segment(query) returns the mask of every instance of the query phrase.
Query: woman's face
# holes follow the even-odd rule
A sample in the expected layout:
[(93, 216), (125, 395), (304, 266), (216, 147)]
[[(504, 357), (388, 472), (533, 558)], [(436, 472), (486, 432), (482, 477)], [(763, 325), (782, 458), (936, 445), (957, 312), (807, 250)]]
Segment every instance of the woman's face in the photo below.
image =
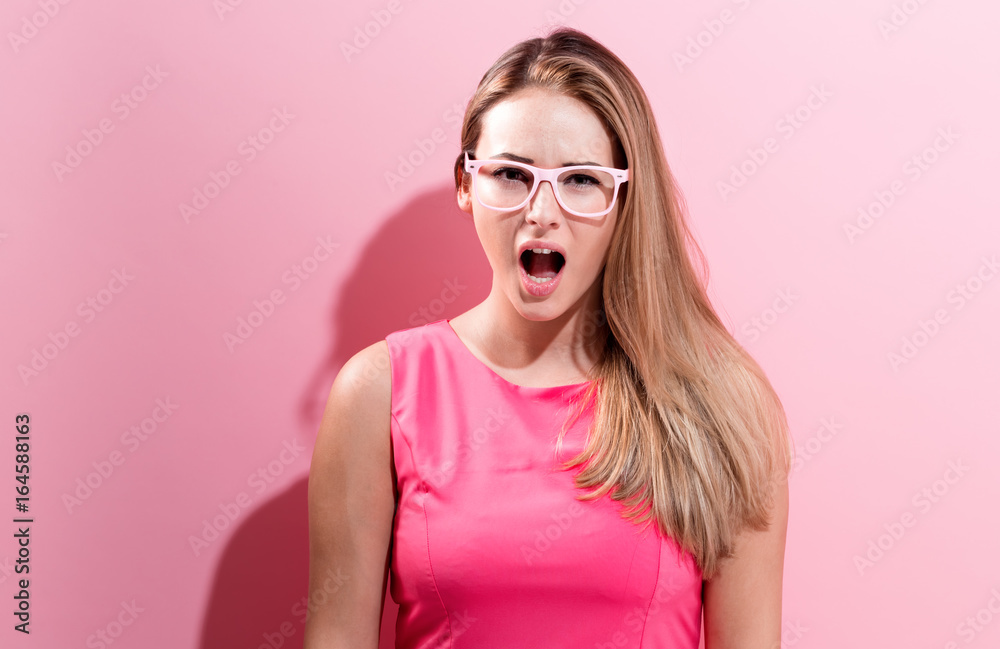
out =
[[(599, 277), (606, 261), (610, 242), (620, 209), (620, 198), (609, 213), (599, 218), (578, 217), (563, 210), (556, 200), (551, 183), (541, 182), (527, 206), (515, 211), (501, 212), (484, 207), (475, 198), (470, 184), (458, 190), (458, 202), (461, 209), (472, 215), (477, 232), (493, 271), (493, 293), (502, 292), (521, 315), (530, 320), (550, 320), (562, 315), (572, 308), (596, 308), (600, 303)], [(578, 99), (546, 89), (530, 88), (518, 92), (492, 107), (483, 117), (481, 134), (475, 150), (476, 160), (506, 158), (543, 168), (553, 168), (578, 164), (594, 164), (606, 167), (616, 167), (612, 136), (595, 112)], [(522, 253), (525, 247), (559, 250), (548, 254)], [(551, 281), (539, 283), (528, 276), (533, 269), (538, 276), (556, 276)]]

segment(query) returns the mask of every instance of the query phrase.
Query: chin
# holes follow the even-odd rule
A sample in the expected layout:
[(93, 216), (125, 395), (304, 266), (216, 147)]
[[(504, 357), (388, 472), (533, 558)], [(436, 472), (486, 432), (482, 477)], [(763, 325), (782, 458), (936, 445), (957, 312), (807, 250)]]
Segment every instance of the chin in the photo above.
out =
[(526, 320), (540, 322), (550, 321), (556, 318), (560, 313), (555, 314), (549, 313), (542, 313), (527, 311), (529, 312), (521, 311), (521, 314)]
[(552, 320), (564, 314), (565, 308), (561, 300), (553, 296), (541, 299), (530, 296), (519, 295), (515, 308), (524, 319), (531, 321), (547, 321)]

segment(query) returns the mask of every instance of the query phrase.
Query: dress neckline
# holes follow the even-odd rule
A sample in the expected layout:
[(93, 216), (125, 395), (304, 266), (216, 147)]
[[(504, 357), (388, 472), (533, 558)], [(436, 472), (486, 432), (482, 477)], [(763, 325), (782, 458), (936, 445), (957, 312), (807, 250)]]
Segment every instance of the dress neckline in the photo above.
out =
[(437, 324), (450, 331), (451, 337), (470, 359), (483, 368), (503, 384), (513, 389), (525, 392), (530, 392), (538, 394), (553, 393), (561, 393), (570, 390), (583, 388), (591, 384), (593, 380), (572, 384), (553, 386), (525, 386), (514, 383), (502, 377), (473, 353), (450, 324), (450, 319), (441, 319)]

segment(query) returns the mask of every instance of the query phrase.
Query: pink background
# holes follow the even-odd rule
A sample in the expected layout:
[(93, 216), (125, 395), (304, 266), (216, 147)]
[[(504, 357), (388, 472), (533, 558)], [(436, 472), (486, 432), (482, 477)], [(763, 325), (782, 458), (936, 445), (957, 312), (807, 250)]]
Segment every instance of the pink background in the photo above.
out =
[[(587, 30), (621, 56), (645, 86), (711, 269), (711, 297), (724, 320), (764, 367), (784, 401), (800, 456), (793, 474), (784, 589), (784, 648), (997, 646), (1000, 639), (1000, 562), (997, 557), (1000, 278), (991, 269), (1000, 255), (996, 177), (1000, 128), (998, 5), (988, 2), (719, 0), (709, 3), (504, 2), (237, 2), (221, 15), (211, 0), (100, 3), (10, 0), (0, 10), (4, 43), (0, 61), (0, 259), (3, 345), (0, 377), (4, 518), (13, 520), (13, 417), (31, 414), (31, 639), (14, 632), (10, 612), (1, 632), (4, 646), (95, 646), (93, 634), (130, 620), (115, 647), (256, 647), (267, 642), (300, 647), (307, 576), (306, 482), (313, 442), (330, 383), (347, 357), (391, 331), (458, 314), (485, 298), (491, 274), (471, 224), (455, 205), (451, 172), (464, 105), (486, 68), (506, 48), (559, 22)], [(11, 611), (17, 547), (11, 521), (0, 536), (0, 592)], [(186, 220), (179, 208), (213, 180), (226, 184)], [(196, 552), (191, 543), (216, 516), (224, 528)], [(226, 343), (248, 316), (256, 324), (240, 344)], [(734, 166), (750, 176), (726, 195)], [(261, 138), (251, 161), (248, 137)], [(342, 43), (365, 45), (346, 56)]]

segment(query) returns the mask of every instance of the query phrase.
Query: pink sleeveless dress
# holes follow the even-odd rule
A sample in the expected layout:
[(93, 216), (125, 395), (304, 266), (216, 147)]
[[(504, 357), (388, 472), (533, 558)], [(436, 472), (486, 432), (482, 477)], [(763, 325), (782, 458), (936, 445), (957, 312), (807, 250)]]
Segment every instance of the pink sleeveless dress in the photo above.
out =
[(392, 385), (391, 438), (400, 499), (392, 530), (390, 594), (399, 607), (396, 629), (397, 649), (571, 648), (576, 649), (698, 649), (701, 631), (702, 576), (692, 556), (651, 526), (645, 529), (621, 517), (622, 505), (606, 496), (596, 501), (578, 501), (572, 479), (577, 469), (560, 471), (556, 465), (583, 450), (594, 401), (566, 433), (558, 457), (554, 455), (556, 438), (574, 397), (581, 395), (588, 383), (554, 387), (524, 387), (507, 382), (470, 352), (446, 319), (386, 335), (390, 356)]

